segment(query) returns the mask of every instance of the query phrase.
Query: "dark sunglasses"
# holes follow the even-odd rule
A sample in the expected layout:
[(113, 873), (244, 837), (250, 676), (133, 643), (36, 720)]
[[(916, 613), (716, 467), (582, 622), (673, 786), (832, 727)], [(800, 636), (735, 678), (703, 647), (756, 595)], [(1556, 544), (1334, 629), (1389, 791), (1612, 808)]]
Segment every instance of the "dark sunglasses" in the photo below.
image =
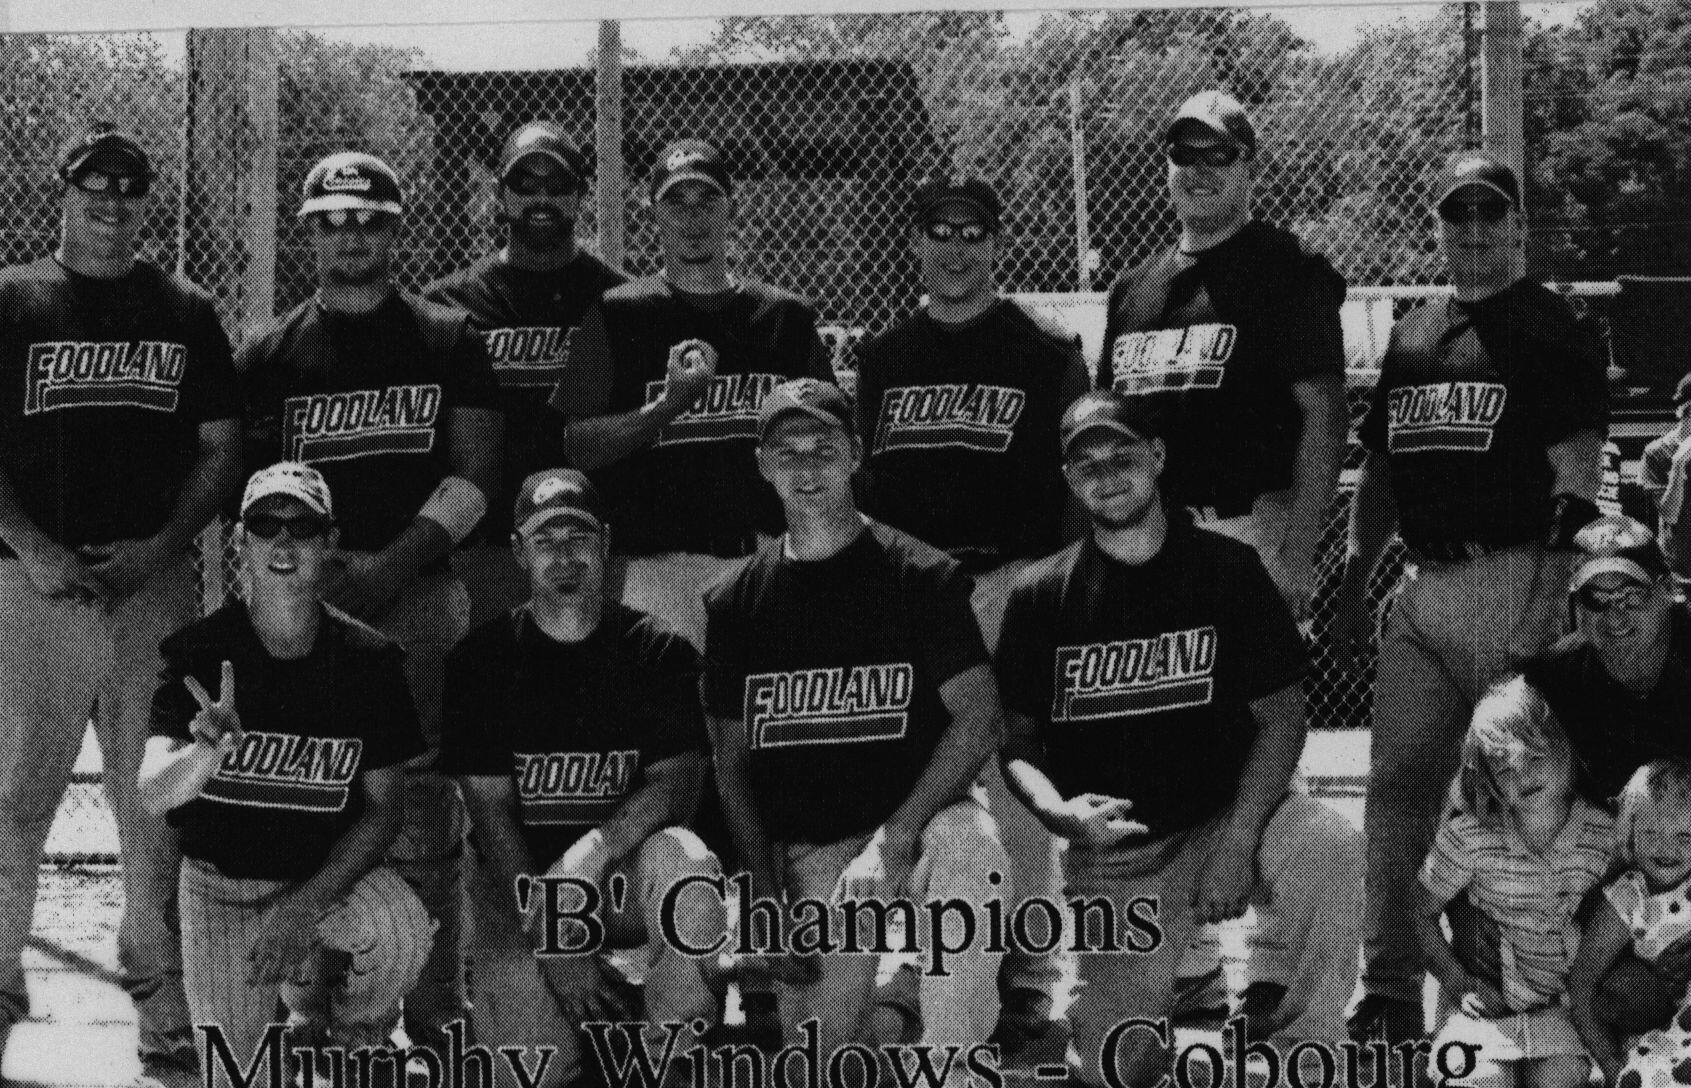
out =
[(1511, 206), (1507, 201), (1500, 199), (1491, 199), (1474, 202), (1449, 201), (1441, 205), (1438, 210), (1440, 216), (1445, 222), (1456, 224), (1475, 222), (1490, 225), (1500, 222), (1507, 214)]
[(311, 516), (282, 517), (274, 515), (258, 515), (244, 519), (242, 523), (248, 533), (262, 540), (273, 540), (285, 531), (292, 540), (300, 542), (315, 540), (325, 535), (333, 523), (325, 518)]
[(1242, 157), (1242, 152), (1239, 148), (1221, 144), (1205, 145), (1171, 144), (1168, 148), (1168, 158), (1175, 166), (1188, 167), (1201, 163), (1209, 167), (1218, 169), (1231, 166)]
[(993, 231), (981, 222), (971, 222), (958, 224), (935, 219), (924, 224), (922, 229), (925, 236), (934, 241), (944, 243), (956, 239), (968, 244), (979, 244), (991, 236)]
[(150, 189), (151, 180), (147, 175), (130, 173), (114, 174), (92, 169), (78, 172), (69, 179), (70, 184), (87, 193), (101, 195), (109, 194), (124, 197), (138, 197), (146, 195)]
[(579, 180), (570, 175), (559, 173), (543, 176), (527, 171), (510, 174), (502, 184), (513, 193), (524, 196), (545, 195), (557, 196), (570, 195), (578, 192), (581, 186)]
[(1651, 597), (1651, 590), (1637, 585), (1631, 585), (1606, 592), (1589, 586), (1576, 592), (1576, 598), (1581, 607), (1593, 613), (1602, 614), (1617, 608), (1629, 612), (1639, 611), (1647, 605)]
[(334, 232), (352, 228), (362, 231), (375, 231), (386, 227), (392, 218), (388, 213), (366, 208), (358, 209), (337, 209), (315, 213), (314, 217), (326, 232)]

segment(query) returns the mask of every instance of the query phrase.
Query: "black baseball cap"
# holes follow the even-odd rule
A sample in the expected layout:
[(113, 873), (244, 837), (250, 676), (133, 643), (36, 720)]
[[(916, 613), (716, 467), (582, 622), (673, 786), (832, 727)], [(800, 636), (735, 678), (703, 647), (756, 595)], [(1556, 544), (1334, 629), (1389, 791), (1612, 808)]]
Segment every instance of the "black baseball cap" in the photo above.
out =
[(68, 138), (60, 147), (56, 159), (58, 175), (66, 180), (90, 165), (118, 174), (131, 174), (151, 178), (155, 176), (149, 157), (135, 139), (106, 122), (95, 122)]
[(518, 128), (505, 141), (499, 162), (498, 177), (502, 183), (521, 161), (532, 156), (541, 156), (552, 160), (579, 183), (584, 181), (587, 175), (586, 161), (580, 149), (568, 137), (559, 125), (548, 121), (533, 121)]
[(579, 470), (560, 468), (539, 471), (528, 476), (519, 489), (513, 512), (513, 524), (517, 533), (525, 536), (557, 517), (568, 518), (596, 532), (603, 528), (606, 510), (600, 495), (590, 480)]
[(1497, 156), (1482, 150), (1472, 150), (1456, 153), (1447, 163), (1440, 177), (1436, 206), (1441, 208), (1452, 195), (1465, 188), (1476, 187), (1488, 190), (1502, 197), (1515, 207), (1520, 207), (1520, 184), (1513, 170)]
[(1097, 431), (1107, 431), (1136, 440), (1150, 441), (1160, 436), (1155, 413), (1139, 398), (1130, 398), (1110, 390), (1095, 390), (1084, 394), (1072, 402), (1063, 414), (1060, 427), (1061, 446), (1065, 459), (1073, 443), (1084, 435)]
[(757, 433), (760, 444), (780, 416), (793, 412), (799, 412), (843, 429), (849, 435), (855, 432), (850, 401), (839, 387), (831, 383), (807, 377), (785, 381), (775, 386), (765, 397), (760, 406)]
[(303, 202), (297, 214), (302, 217), (318, 212), (338, 210), (371, 210), (400, 216), (403, 210), (402, 190), (396, 173), (386, 162), (370, 154), (348, 151), (330, 155), (314, 165), (303, 184)]
[(1668, 564), (1653, 532), (1641, 522), (1623, 514), (1601, 517), (1587, 525), (1576, 534), (1573, 542), (1580, 553), (1579, 563), (1570, 584), (1570, 593), (1576, 593), (1596, 577), (1605, 573), (1619, 574), (1643, 586), (1649, 587), (1669, 572)]
[(1172, 143), (1182, 125), (1195, 124), (1236, 145), (1248, 154), (1255, 154), (1257, 139), (1254, 127), (1242, 104), (1232, 96), (1218, 90), (1206, 90), (1193, 95), (1182, 103), (1166, 129), (1166, 139)]
[(681, 182), (691, 180), (700, 181), (716, 189), (725, 197), (732, 195), (733, 187), (731, 173), (721, 152), (714, 144), (700, 139), (688, 138), (674, 141), (665, 147), (658, 159), (650, 180), (650, 197), (653, 202), (660, 200), (668, 189)]
[(925, 223), (939, 209), (948, 205), (960, 205), (977, 215), (989, 228), (996, 230), (1000, 225), (1002, 211), (1001, 202), (996, 191), (991, 184), (981, 178), (933, 178), (919, 186), (914, 195), (914, 217), (917, 223)]

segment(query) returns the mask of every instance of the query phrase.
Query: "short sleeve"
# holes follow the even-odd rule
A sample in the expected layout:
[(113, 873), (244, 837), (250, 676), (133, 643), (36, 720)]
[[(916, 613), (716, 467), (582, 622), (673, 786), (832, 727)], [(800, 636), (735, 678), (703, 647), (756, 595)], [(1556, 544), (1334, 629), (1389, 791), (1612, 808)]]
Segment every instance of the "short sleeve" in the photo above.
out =
[(1554, 299), (1561, 311), (1560, 330), (1540, 329), (1536, 340), (1550, 365), (1531, 368), (1531, 372), (1539, 376), (1538, 397), (1543, 407), (1542, 424), (1545, 445), (1552, 445), (1581, 430), (1606, 432), (1608, 416), (1608, 392), (1606, 366), (1601, 347), (1589, 322), (1575, 318), (1560, 299)]
[(1093, 379), (1094, 388), (1110, 389), (1115, 381), (1112, 354), (1113, 342), (1121, 330), (1120, 310), (1128, 287), (1125, 281), (1119, 279), (1110, 289), (1106, 302), (1106, 323)]
[(198, 423), (216, 420), (237, 419), (242, 416), (241, 393), (236, 376), (231, 344), (209, 300), (197, 298), (192, 303), (188, 369), (184, 384), (182, 410), (184, 417)]
[(707, 617), (703, 658), (701, 668), (700, 690), (705, 711), (713, 717), (731, 720), (741, 719), (744, 714), (744, 684), (746, 676), (746, 651), (743, 617), (740, 613), (739, 578), (714, 585), (704, 596)]
[(1468, 817), (1458, 815), (1443, 822), (1440, 827), (1419, 874), (1420, 884), (1441, 902), (1447, 903), (1473, 882), (1473, 845), (1467, 841), (1471, 823)]
[(197, 712), (197, 704), (189, 692), (184, 682), (188, 672), (187, 664), (170, 639), (161, 648), (164, 664), (159, 673), (159, 683), (154, 695), (150, 712), (149, 729), (151, 735), (187, 740), (191, 739), (190, 724)]
[(936, 686), (943, 684), (971, 667), (989, 663), (979, 625), (971, 601), (973, 581), (950, 557), (943, 557), (927, 570), (923, 579), (924, 600), (920, 604), (919, 620), (926, 645), (927, 664)]
[(462, 323), (452, 350), (449, 366), (457, 384), (457, 406), (466, 408), (493, 409), (499, 406), (498, 389), (485, 339), (471, 327), (468, 317), (460, 311), (459, 316)]
[(372, 659), (361, 672), (360, 687), (369, 693), (365, 705), (369, 710), (368, 737), (363, 766), (368, 770), (389, 766), (409, 760), (426, 750), (418, 715), (403, 669), (404, 653), (398, 646), (388, 646), (372, 653)]
[(563, 380), (554, 388), (549, 401), (550, 406), (570, 418), (588, 418), (605, 414), (610, 406), (614, 364), (603, 303), (594, 303), (585, 313), (570, 339), (568, 361)]
[(1669, 476), (1678, 442), (1678, 434), (1671, 432), (1650, 442), (1645, 448), (1641, 456), (1638, 480), (1640, 485), (1658, 503), (1668, 487)]
[[(445, 775), (509, 776), (513, 766), (511, 745), (501, 740), (505, 732), (501, 708), (504, 704), (496, 688), (504, 671), (486, 650), (492, 639), (468, 638), (449, 653), (445, 665), (441, 752), (437, 768)], [(506, 649), (514, 656), (515, 647), (507, 645)]]
[(1041, 635), (1044, 629), (1039, 614), (1037, 584), (1018, 581), (1009, 594), (1002, 622), (994, 661), (996, 678), (1004, 707), (1044, 724), (1048, 719), (1052, 702), (1051, 677), (1053, 647)]
[(818, 333), (813, 315), (808, 314), (806, 338), (808, 342), (807, 361), (802, 374), (836, 385), (840, 383), (833, 365), (833, 354)]
[(1246, 548), (1232, 565), (1231, 586), (1223, 598), (1233, 637), (1222, 643), (1240, 648), (1230, 667), (1240, 698), (1248, 702), (1263, 698), (1301, 681), (1307, 670), (1307, 653), (1303, 638), (1290, 611), (1255, 552)]
[(649, 623), (641, 623), (643, 645), (640, 650), (645, 694), (652, 713), (653, 736), (650, 740), (646, 762), (651, 763), (688, 752), (703, 752), (709, 747), (701, 715), (699, 692), (699, 658), (692, 646), (682, 636)]
[(1388, 389), (1383, 370), (1380, 377), (1369, 391), (1366, 410), (1357, 430), (1358, 442), (1366, 451), (1383, 456), (1387, 454), (1387, 399)]
[(1305, 381), (1343, 383), (1345, 375), (1344, 343), (1340, 312), (1344, 291), (1342, 281), (1324, 257), (1305, 257), (1304, 275), (1286, 294), (1280, 310), (1270, 316), (1271, 342), (1280, 346), (1270, 354), (1275, 367), (1288, 384)]

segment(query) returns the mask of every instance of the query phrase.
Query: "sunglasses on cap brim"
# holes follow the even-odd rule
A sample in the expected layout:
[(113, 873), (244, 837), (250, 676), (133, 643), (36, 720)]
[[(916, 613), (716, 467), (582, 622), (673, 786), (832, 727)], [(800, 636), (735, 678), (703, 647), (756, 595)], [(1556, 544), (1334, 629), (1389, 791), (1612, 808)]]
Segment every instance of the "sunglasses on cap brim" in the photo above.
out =
[(332, 519), (316, 515), (302, 515), (286, 517), (270, 514), (257, 514), (242, 518), (242, 524), (248, 534), (263, 540), (273, 540), (285, 531), (292, 540), (301, 542), (318, 539), (325, 535), (333, 525)]
[(1189, 167), (1201, 163), (1209, 167), (1218, 169), (1231, 166), (1243, 156), (1243, 151), (1237, 147), (1223, 144), (1195, 145), (1176, 143), (1169, 145), (1167, 152), (1170, 162), (1179, 167)]
[(514, 194), (525, 196), (544, 195), (559, 196), (570, 195), (580, 191), (583, 187), (580, 179), (570, 173), (564, 172), (543, 175), (524, 170), (514, 170), (503, 179), (503, 186)]
[(325, 230), (331, 232), (352, 229), (371, 231), (381, 229), (389, 225), (395, 219), (390, 213), (368, 208), (336, 209), (313, 213), (312, 218)]
[(1471, 222), (1495, 224), (1503, 220), (1512, 206), (1509, 201), (1501, 198), (1488, 198), (1475, 201), (1447, 200), (1438, 207), (1439, 217), (1446, 222), (1456, 224)]
[(138, 197), (146, 195), (150, 190), (151, 178), (145, 174), (129, 173), (114, 173), (92, 168), (84, 168), (71, 174), (67, 180), (70, 185), (84, 192), (99, 195), (114, 195), (124, 197)]
[(922, 225), (922, 232), (928, 238), (937, 242), (949, 242), (955, 240), (970, 244), (977, 244), (985, 241), (994, 234), (993, 229), (981, 222), (953, 223), (941, 220), (930, 220)]

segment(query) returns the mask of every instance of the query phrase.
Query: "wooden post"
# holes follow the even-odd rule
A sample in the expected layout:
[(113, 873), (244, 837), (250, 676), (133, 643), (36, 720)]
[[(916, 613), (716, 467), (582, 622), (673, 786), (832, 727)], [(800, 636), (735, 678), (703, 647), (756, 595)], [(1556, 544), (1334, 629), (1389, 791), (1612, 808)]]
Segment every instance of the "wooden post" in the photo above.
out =
[(1524, 180), (1524, 45), (1521, 13), (1518, 0), (1486, 0), (1482, 5), (1484, 12), (1484, 47), (1482, 57), (1482, 130), (1484, 147), (1510, 165)]
[(625, 207), (624, 182), (620, 24), (614, 20), (602, 20), (599, 25), (595, 95), (597, 165), (596, 170), (597, 235), (600, 258), (611, 268), (624, 269), (624, 211)]
[[(177, 269), (212, 294), (227, 333), (236, 341), (268, 321), (274, 313), (277, 224), (278, 63), (275, 32), (267, 29), (190, 29), (187, 42), (188, 73)], [(227, 589), (222, 560), (224, 550), (222, 526), (215, 522), (200, 535), (202, 608), (208, 611), (220, 605)]]

